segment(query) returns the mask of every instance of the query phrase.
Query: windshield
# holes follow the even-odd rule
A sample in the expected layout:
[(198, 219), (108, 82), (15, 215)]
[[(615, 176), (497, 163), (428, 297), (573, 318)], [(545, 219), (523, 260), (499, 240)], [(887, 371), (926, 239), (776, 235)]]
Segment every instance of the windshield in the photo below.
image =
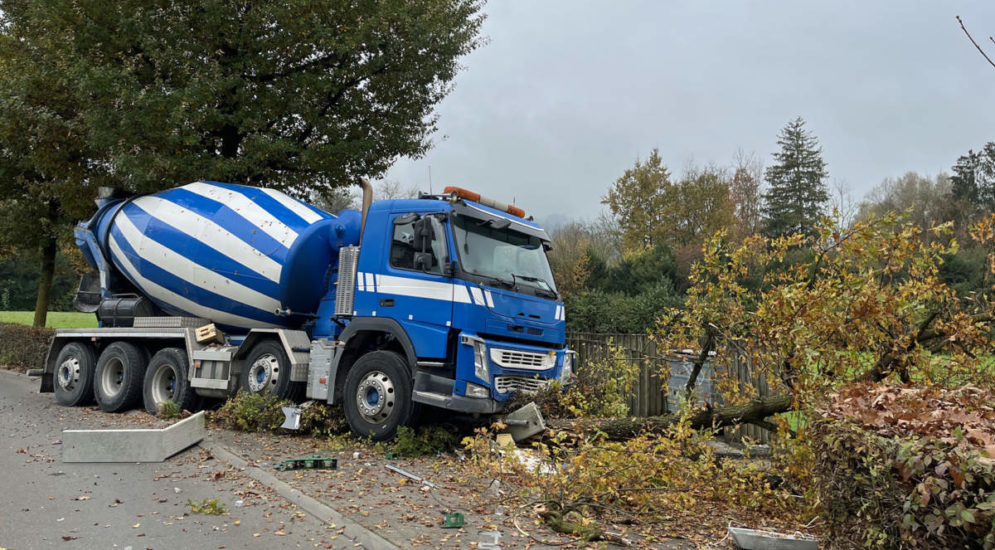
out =
[(455, 241), (460, 259), (460, 269), (470, 274), (513, 289), (531, 288), (534, 294), (556, 299), (556, 290), (542, 240), (535, 236), (528, 235), (512, 230), (506, 221), (478, 219), (462, 215), (453, 215), (453, 222)]

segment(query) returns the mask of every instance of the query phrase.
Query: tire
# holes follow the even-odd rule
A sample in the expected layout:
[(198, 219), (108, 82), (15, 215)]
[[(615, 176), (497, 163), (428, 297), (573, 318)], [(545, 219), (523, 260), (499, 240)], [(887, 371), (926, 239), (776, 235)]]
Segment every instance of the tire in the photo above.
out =
[(343, 398), (345, 414), (353, 433), (362, 438), (369, 438), (375, 441), (386, 441), (394, 438), (399, 427), (410, 425), (416, 415), (417, 410), (412, 400), (412, 382), (408, 367), (402, 357), (394, 352), (384, 351), (377, 351), (361, 356), (347, 373)]
[(99, 407), (106, 412), (121, 412), (135, 407), (141, 402), (143, 385), (147, 364), (147, 353), (133, 344), (126, 342), (114, 342), (104, 349), (97, 362), (93, 386), (95, 398)]
[(181, 410), (196, 411), (200, 406), (201, 400), (189, 383), (188, 376), (189, 362), (186, 354), (182, 349), (171, 347), (158, 351), (151, 359), (146, 370), (143, 383), (143, 400), (146, 411), (150, 414), (154, 415), (158, 414), (160, 405), (168, 400), (177, 404)]
[(94, 400), (93, 384), (96, 361), (93, 348), (89, 344), (77, 342), (70, 342), (63, 347), (56, 358), (56, 369), (53, 375), (54, 389), (55, 396), (58, 403), (65, 406), (76, 406), (89, 404)]
[(298, 402), (302, 400), (306, 387), (306, 382), (290, 382), (291, 364), (282, 346), (274, 340), (262, 340), (254, 346), (245, 363), (239, 378), (241, 390), (250, 393), (258, 393)]

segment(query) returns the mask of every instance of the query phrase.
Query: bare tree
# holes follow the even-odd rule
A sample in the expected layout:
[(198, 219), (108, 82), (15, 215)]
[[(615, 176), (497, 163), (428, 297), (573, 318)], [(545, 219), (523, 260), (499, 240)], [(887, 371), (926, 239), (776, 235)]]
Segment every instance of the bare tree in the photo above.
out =
[(335, 214), (346, 209), (356, 209), (358, 205), (358, 197), (354, 186), (340, 187), (313, 193), (310, 201), (316, 206), (327, 212)]
[(841, 227), (848, 228), (855, 221), (860, 210), (860, 203), (855, 200), (845, 180), (837, 178), (833, 180), (830, 189), (830, 202), (829, 200), (830, 211), (837, 225)]
[(417, 198), (419, 191), (416, 187), (412, 186), (404, 188), (399, 180), (381, 180), (375, 184), (375, 195), (378, 200), (397, 199), (402, 199)]
[(891, 212), (907, 212), (910, 217), (910, 221), (921, 228), (927, 228), (933, 225), (957, 219), (958, 209), (956, 202), (951, 200), (951, 182), (949, 176), (943, 173), (934, 177), (924, 176), (914, 172), (908, 172), (900, 177), (886, 179), (867, 194), (859, 207), (858, 219), (865, 221), (873, 217), (879, 217)]
[(732, 177), (730, 181), (730, 197), (736, 209), (735, 213), (738, 223), (739, 233), (743, 236), (759, 233), (762, 228), (763, 204), (762, 192), (764, 168), (763, 160), (754, 153), (745, 153), (741, 148), (736, 154)]

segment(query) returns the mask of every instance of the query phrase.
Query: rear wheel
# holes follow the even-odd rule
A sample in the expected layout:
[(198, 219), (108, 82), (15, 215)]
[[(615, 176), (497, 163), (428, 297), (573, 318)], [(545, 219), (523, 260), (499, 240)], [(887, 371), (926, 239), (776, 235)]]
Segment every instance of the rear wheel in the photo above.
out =
[(119, 412), (133, 408), (141, 401), (143, 382), (148, 361), (146, 352), (129, 342), (114, 342), (105, 348), (98, 359), (95, 373), (94, 394), (98, 405), (104, 412)]
[(246, 361), (240, 377), (240, 386), (242, 390), (251, 393), (260, 393), (294, 401), (300, 401), (305, 393), (305, 382), (290, 382), (291, 364), (283, 348), (279, 343), (272, 340), (265, 340), (256, 344)]
[(54, 391), (57, 402), (66, 406), (76, 406), (90, 403), (93, 399), (93, 381), (96, 361), (93, 349), (89, 344), (78, 342), (72, 342), (63, 346), (56, 359), (56, 370), (54, 374)]
[(158, 414), (160, 405), (170, 400), (177, 405), (180, 410), (196, 410), (200, 404), (200, 398), (190, 386), (188, 378), (188, 369), (189, 365), (186, 353), (182, 349), (170, 347), (160, 350), (151, 359), (145, 373), (143, 387), (144, 404), (146, 411), (153, 415)]
[(344, 391), (344, 407), (346, 417), (353, 432), (360, 437), (380, 441), (392, 439), (396, 435), (398, 427), (411, 424), (415, 416), (415, 407), (412, 401), (412, 381), (404, 360), (398, 354), (387, 351), (375, 351), (360, 357), (347, 374)]

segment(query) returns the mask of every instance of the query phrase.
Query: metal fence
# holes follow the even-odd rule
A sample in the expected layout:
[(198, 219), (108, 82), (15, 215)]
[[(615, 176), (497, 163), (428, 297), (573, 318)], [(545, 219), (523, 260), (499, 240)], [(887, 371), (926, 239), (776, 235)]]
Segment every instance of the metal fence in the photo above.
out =
[[(622, 359), (639, 366), (636, 380), (628, 402), (631, 415), (636, 417), (657, 416), (676, 409), (679, 397), (688, 379), (692, 358), (685, 355), (661, 352), (647, 334), (568, 333), (567, 345), (577, 352), (578, 369), (592, 368), (601, 363), (614, 360), (617, 352)], [(729, 376), (743, 384), (748, 383), (757, 389), (761, 397), (769, 395), (766, 377), (756, 375), (748, 359), (737, 357), (727, 366)], [(725, 438), (733, 440), (749, 437), (761, 443), (768, 443), (770, 434), (768, 430), (751, 425), (725, 429)], [(708, 364), (699, 375), (697, 387), (700, 399), (710, 402), (721, 402), (713, 392), (714, 373)], [(670, 377), (665, 381), (661, 375), (662, 368), (669, 361)]]

